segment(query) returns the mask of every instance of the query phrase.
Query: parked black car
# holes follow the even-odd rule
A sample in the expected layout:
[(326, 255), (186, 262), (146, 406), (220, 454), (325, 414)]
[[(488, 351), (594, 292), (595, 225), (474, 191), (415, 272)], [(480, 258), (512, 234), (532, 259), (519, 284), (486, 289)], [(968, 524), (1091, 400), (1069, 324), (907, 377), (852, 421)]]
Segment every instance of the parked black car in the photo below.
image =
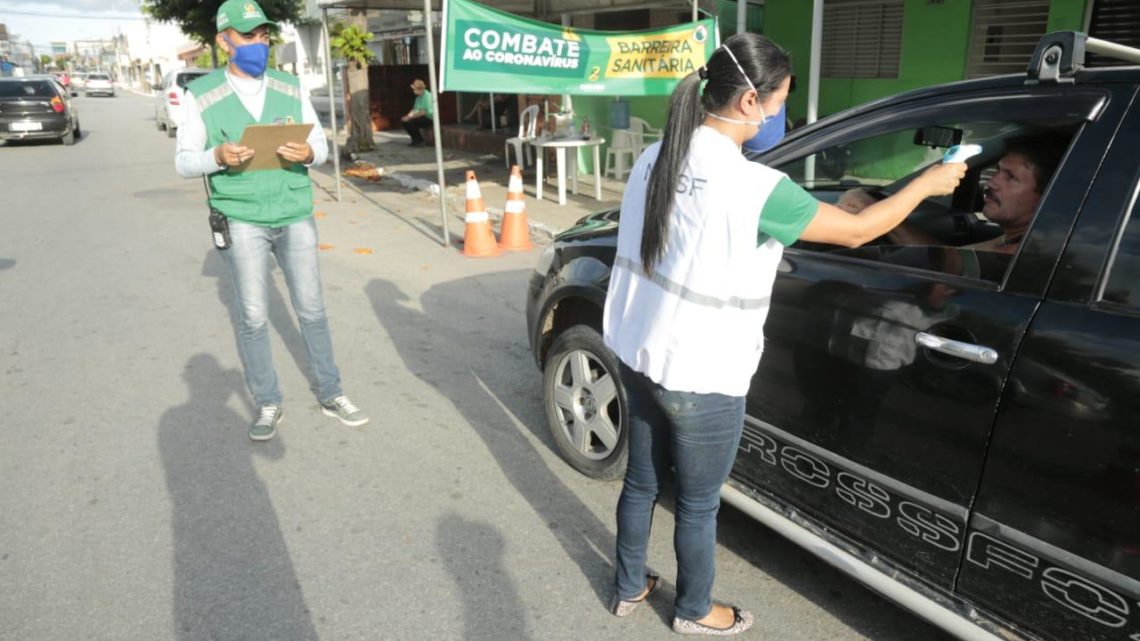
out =
[[(1043, 38), (1025, 75), (970, 81), (915, 91), (843, 112), (797, 131), (758, 160), (785, 172), (821, 200), (833, 202), (851, 186), (883, 195), (894, 193), (953, 143), (977, 143), (984, 147), (956, 194), (924, 203), (907, 221), (939, 240), (926, 246), (893, 246), (883, 239), (854, 250), (801, 242), (785, 250), (765, 330), (765, 350), (748, 395), (744, 436), (723, 498), (890, 598), (963, 639), (1047, 639), (1055, 641), (1140, 641), (1140, 67), (1083, 69), (1084, 34), (1058, 33)], [(545, 405), (554, 438), (568, 462), (591, 477), (614, 479), (622, 473), (626, 448), (624, 392), (600, 335), (603, 303), (615, 252), (618, 211), (592, 214), (559, 236), (541, 258), (528, 290), (527, 320), (530, 343), (544, 378)], [(1008, 138), (1044, 132), (1070, 142), (1014, 255), (963, 248), (1000, 232), (980, 215), (982, 190)], [(1140, 63), (1140, 50), (1121, 51), (1133, 64)]]
[(56, 138), (66, 145), (72, 145), (80, 134), (79, 117), (69, 91), (51, 76), (33, 76), (0, 79), (0, 140), (15, 140)]

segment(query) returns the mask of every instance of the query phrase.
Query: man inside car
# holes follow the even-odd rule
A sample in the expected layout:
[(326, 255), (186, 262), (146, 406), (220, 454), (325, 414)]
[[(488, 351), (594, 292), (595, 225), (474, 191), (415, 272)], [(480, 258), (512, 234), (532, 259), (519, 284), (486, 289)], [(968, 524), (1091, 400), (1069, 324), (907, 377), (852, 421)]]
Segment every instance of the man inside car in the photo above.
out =
[[(996, 174), (987, 181), (983, 196), (983, 216), (1001, 227), (1002, 234), (994, 238), (968, 245), (963, 248), (1011, 254), (1015, 253), (1019, 242), (1030, 226), (1045, 187), (1056, 169), (1068, 144), (1067, 140), (1057, 135), (1048, 134), (1013, 138), (1005, 141), (1005, 153), (998, 162)], [(895, 245), (943, 245), (941, 240), (905, 222), (887, 234), (886, 238)], [(861, 188), (846, 191), (835, 205), (853, 214), (878, 201)]]

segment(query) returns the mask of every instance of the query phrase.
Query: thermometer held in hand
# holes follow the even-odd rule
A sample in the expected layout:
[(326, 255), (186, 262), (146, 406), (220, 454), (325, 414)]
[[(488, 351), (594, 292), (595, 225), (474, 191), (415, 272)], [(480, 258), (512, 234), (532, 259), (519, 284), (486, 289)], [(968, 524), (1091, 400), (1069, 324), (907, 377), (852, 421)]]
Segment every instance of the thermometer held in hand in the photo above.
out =
[(955, 145), (949, 148), (945, 153), (942, 160), (943, 163), (964, 162), (968, 159), (982, 152), (982, 146), (975, 144), (967, 144), (965, 145)]

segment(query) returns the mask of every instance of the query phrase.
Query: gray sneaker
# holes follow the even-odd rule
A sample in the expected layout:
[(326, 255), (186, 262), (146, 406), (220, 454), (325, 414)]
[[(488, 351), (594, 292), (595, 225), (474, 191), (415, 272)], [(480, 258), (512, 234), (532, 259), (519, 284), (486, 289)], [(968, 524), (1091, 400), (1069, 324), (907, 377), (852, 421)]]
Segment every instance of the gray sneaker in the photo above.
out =
[(359, 426), (368, 423), (370, 419), (366, 413), (358, 408), (345, 395), (339, 395), (322, 404), (321, 408), (323, 413), (326, 415), (337, 418), (344, 424), (350, 426)]
[(250, 440), (259, 441), (266, 441), (273, 438), (276, 431), (276, 426), (283, 420), (283, 410), (278, 406), (262, 406), (259, 411), (259, 416), (250, 427), (248, 432)]

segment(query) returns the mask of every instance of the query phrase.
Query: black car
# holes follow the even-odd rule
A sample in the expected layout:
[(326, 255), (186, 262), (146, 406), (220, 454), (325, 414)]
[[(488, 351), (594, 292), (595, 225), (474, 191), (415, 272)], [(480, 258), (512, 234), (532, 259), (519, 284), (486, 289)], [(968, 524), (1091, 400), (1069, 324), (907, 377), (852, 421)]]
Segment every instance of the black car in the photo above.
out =
[[(893, 245), (882, 239), (855, 250), (802, 242), (784, 250), (765, 330), (765, 350), (749, 391), (743, 439), (723, 498), (867, 585), (963, 639), (1047, 639), (1055, 641), (1140, 641), (1140, 84), (1140, 67), (1084, 69), (1084, 34), (1058, 33), (1041, 40), (1027, 74), (962, 82), (908, 93), (855, 108), (803, 128), (757, 159), (786, 173), (820, 200), (833, 202), (855, 185), (878, 196), (891, 195), (954, 143), (976, 143), (984, 148), (955, 194), (923, 203), (907, 221), (936, 240), (926, 245)], [(600, 334), (604, 299), (615, 251), (618, 211), (587, 216), (545, 250), (528, 287), (527, 324), (532, 351), (544, 375), (545, 406), (553, 435), (566, 460), (591, 477), (614, 479), (622, 473), (626, 448), (624, 391)], [(1009, 254), (966, 248), (1001, 231), (981, 215), (983, 188), (1009, 139), (1029, 134), (1061, 136), (1069, 145), (1043, 193), (1029, 231)], [(1140, 63), (1140, 50), (1123, 51), (1132, 64)]]
[(69, 92), (55, 78), (48, 76), (0, 78), (0, 140), (58, 139), (65, 145), (72, 145), (80, 134), (79, 117)]

